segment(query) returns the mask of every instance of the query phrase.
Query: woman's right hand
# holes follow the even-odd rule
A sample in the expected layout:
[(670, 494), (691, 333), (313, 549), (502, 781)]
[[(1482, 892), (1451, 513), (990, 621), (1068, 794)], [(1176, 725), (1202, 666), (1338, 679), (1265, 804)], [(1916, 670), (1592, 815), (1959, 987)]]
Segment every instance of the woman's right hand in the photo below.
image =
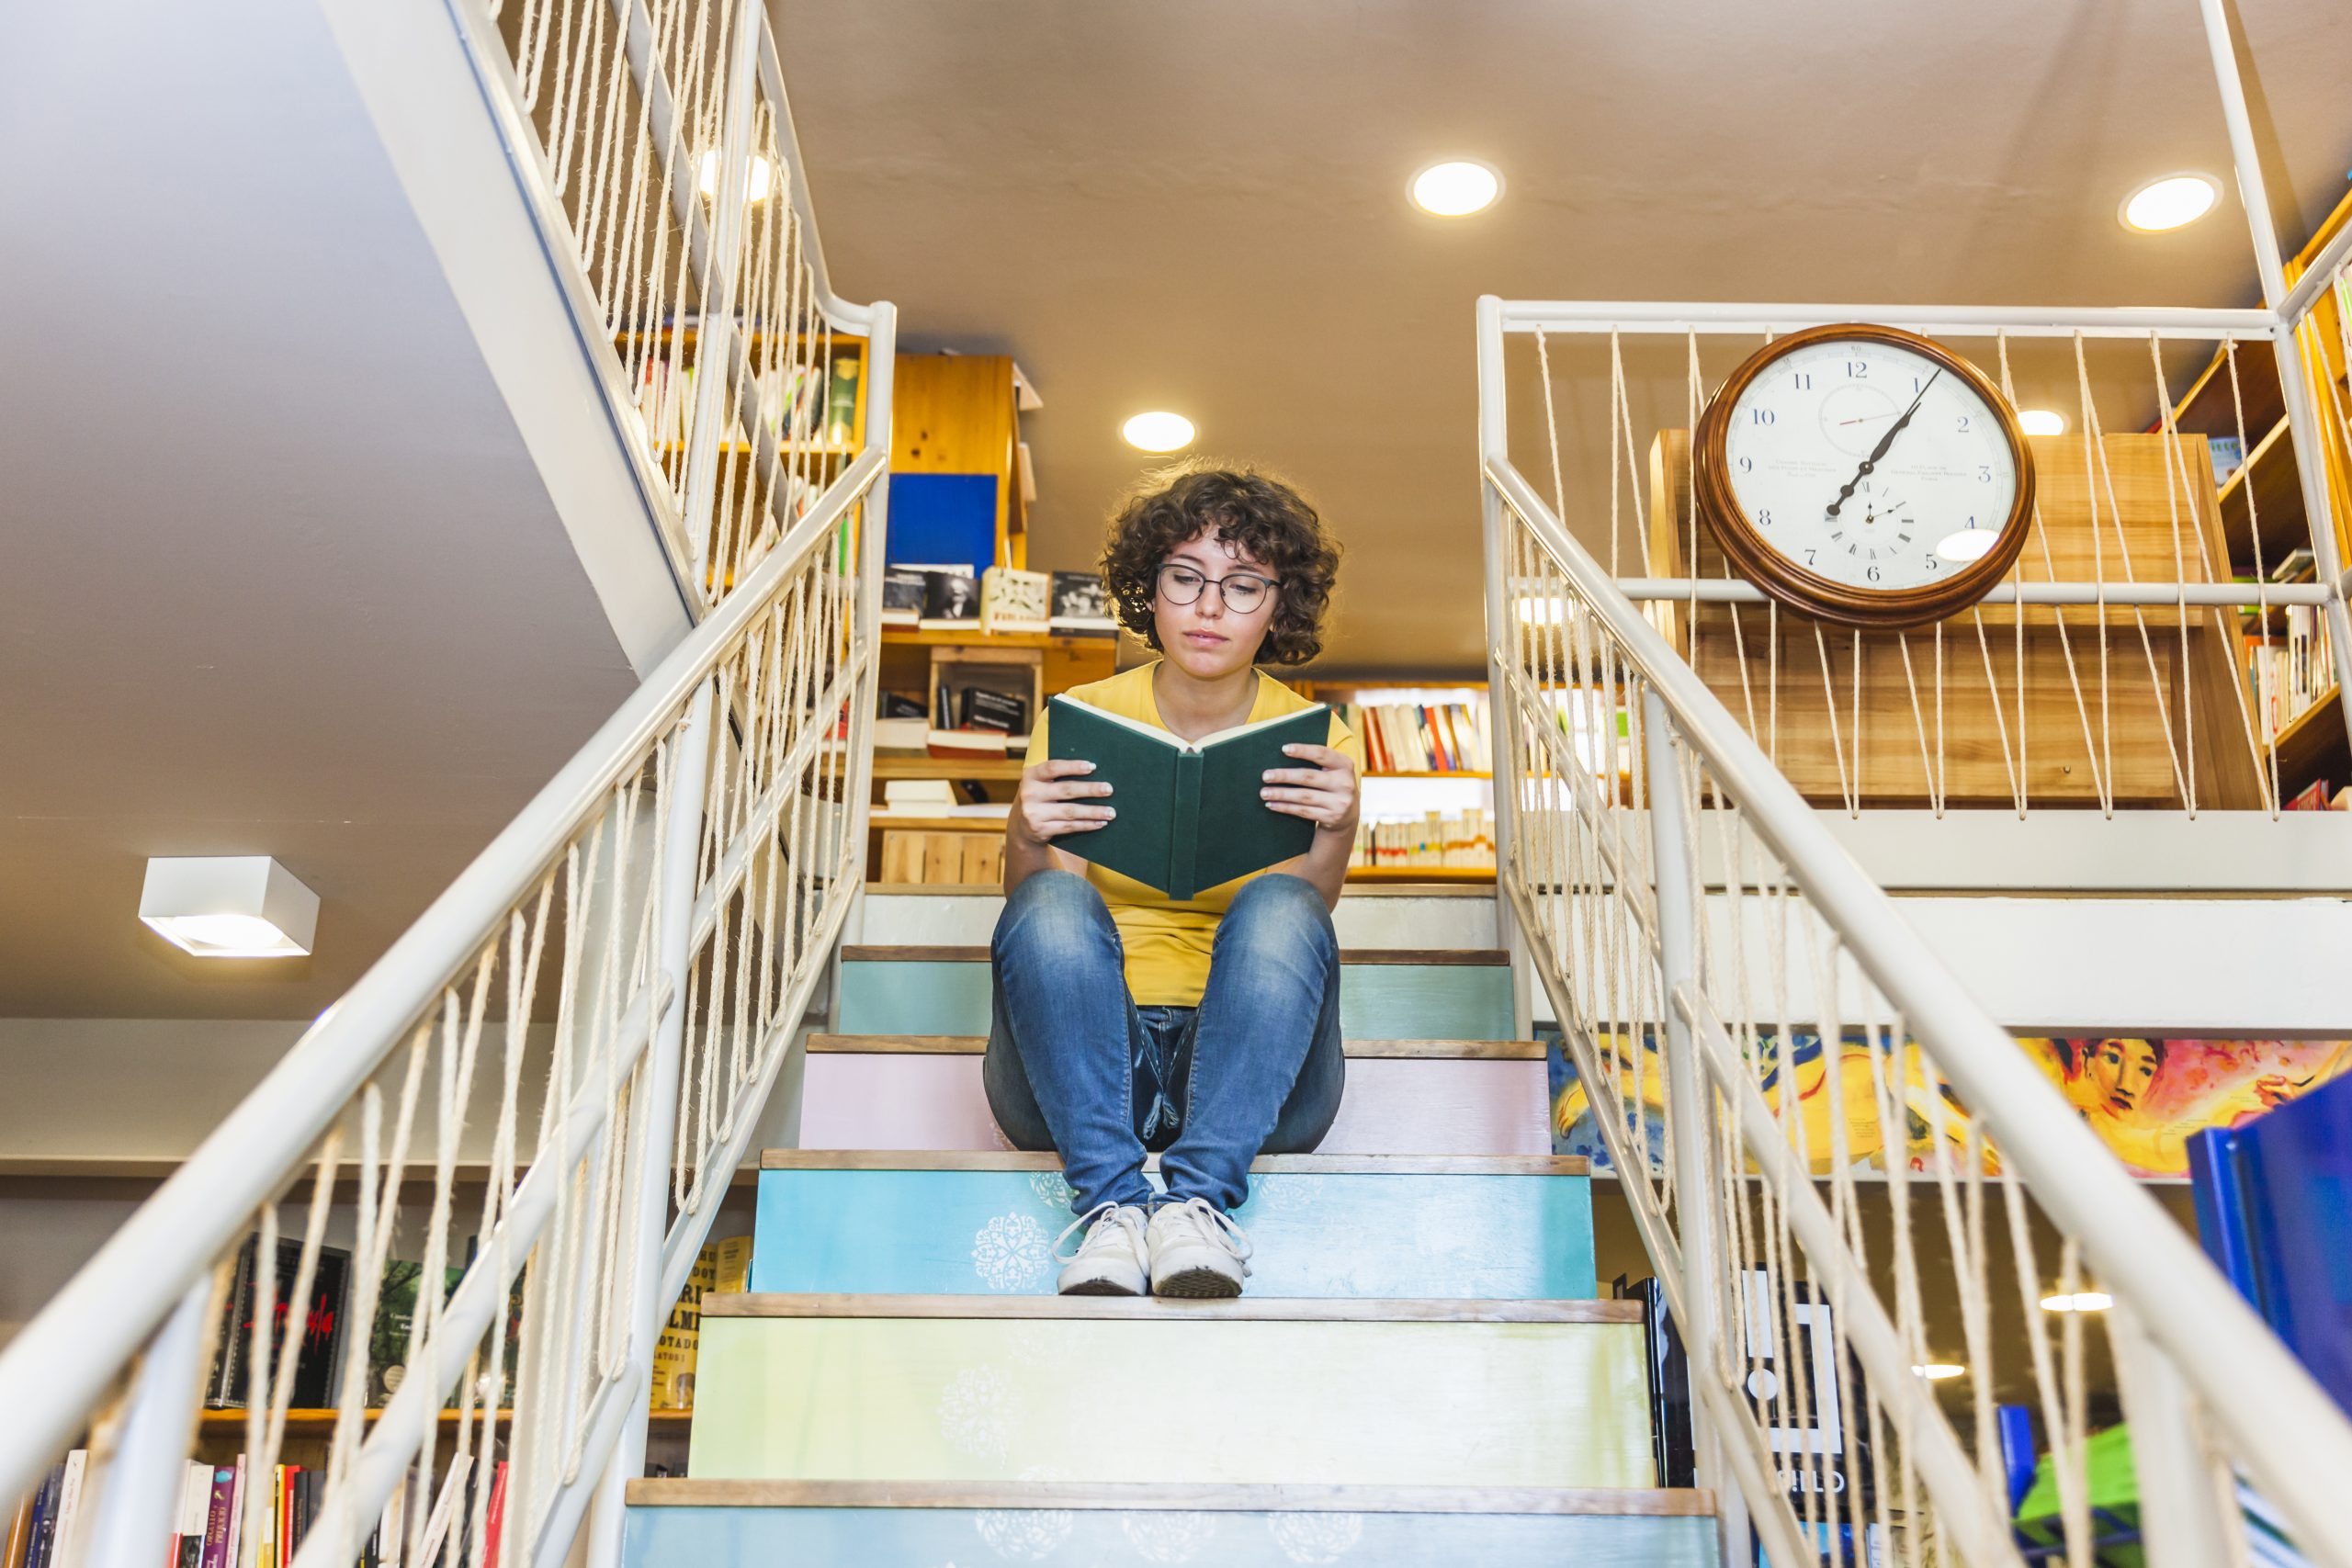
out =
[(1111, 794), (1110, 784), (1086, 778), (1095, 765), (1079, 759), (1049, 760), (1024, 769), (1009, 818), (1009, 829), (1029, 843), (1043, 845), (1060, 836), (1098, 829), (1114, 816), (1114, 808), (1098, 802)]

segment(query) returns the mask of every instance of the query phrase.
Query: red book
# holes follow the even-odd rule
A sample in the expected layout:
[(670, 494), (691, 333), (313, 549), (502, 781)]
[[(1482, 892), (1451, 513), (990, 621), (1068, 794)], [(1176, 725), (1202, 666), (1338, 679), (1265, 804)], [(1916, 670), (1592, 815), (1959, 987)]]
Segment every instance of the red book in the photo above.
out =
[(508, 1476), (508, 1462), (502, 1461), (497, 1464), (485, 1515), (485, 1543), (483, 1547), (483, 1568), (498, 1568), (500, 1557), (500, 1540)]

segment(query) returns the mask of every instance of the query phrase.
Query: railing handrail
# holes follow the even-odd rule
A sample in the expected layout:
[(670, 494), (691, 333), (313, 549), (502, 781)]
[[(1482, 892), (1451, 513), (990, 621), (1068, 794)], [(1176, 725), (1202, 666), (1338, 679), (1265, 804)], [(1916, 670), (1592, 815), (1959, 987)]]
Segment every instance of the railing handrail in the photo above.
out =
[(483, 936), (530, 892), (588, 815), (602, 808), (627, 771), (638, 763), (694, 687), (709, 677), (805, 552), (838, 525), (888, 466), (887, 421), (882, 442), (871, 443), (742, 583), (662, 660), (637, 690), (346, 993), (317, 1019), (285, 1056), (0, 1353), (0, 1404), (16, 1414), (0, 1430), (0, 1495), (19, 1492), (66, 1442), (115, 1375), (196, 1280), (229, 1246), (476, 952)]
[[(1988, 1127), (2007, 1168), (2023, 1174), (2040, 1204), (2075, 1236), (2108, 1287), (2143, 1318), (2148, 1332), (2176, 1361), (2211, 1418), (2228, 1432), (2263, 1493), (2307, 1529), (2332, 1517), (2343, 1475), (2352, 1474), (2352, 1427), (2305, 1369), (2103, 1145), (1920, 937), (1723, 704), (1566, 528), (1505, 454), (1489, 444), (1481, 455), (1484, 481), (1520, 516), (1668, 707), (1679, 729), (1871, 979), (1929, 1046), (1962, 1101)], [(1481, 299), (1482, 327), (1499, 326), (1500, 300)], [(2257, 1413), (2244, 1397), (2247, 1389), (2264, 1391)]]

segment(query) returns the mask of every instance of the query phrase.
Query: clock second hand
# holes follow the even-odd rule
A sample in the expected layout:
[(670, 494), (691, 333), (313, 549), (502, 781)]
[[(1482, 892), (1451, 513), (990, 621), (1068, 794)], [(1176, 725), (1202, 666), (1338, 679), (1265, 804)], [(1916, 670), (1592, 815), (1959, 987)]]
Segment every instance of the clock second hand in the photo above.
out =
[(1842, 487), (1837, 498), (1827, 507), (1827, 516), (1839, 516), (1844, 502), (1852, 496), (1862, 479), (1873, 472), (1876, 462), (1884, 457), (1895, 439), (1907, 425), (1941, 373), (1939, 367), (1922, 388), (1911, 405), (1876, 445), (1869, 456), (1861, 461), (1854, 479)]

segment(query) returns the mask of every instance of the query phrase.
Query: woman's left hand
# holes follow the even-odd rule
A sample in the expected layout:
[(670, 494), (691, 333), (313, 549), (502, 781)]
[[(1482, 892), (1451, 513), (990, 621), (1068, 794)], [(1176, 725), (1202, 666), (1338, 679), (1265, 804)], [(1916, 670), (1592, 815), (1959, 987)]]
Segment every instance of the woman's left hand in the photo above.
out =
[(1272, 810), (1309, 819), (1322, 831), (1353, 834), (1358, 819), (1360, 801), (1359, 781), (1353, 761), (1344, 753), (1327, 746), (1299, 743), (1283, 747), (1284, 753), (1311, 766), (1267, 770), (1261, 796)]

